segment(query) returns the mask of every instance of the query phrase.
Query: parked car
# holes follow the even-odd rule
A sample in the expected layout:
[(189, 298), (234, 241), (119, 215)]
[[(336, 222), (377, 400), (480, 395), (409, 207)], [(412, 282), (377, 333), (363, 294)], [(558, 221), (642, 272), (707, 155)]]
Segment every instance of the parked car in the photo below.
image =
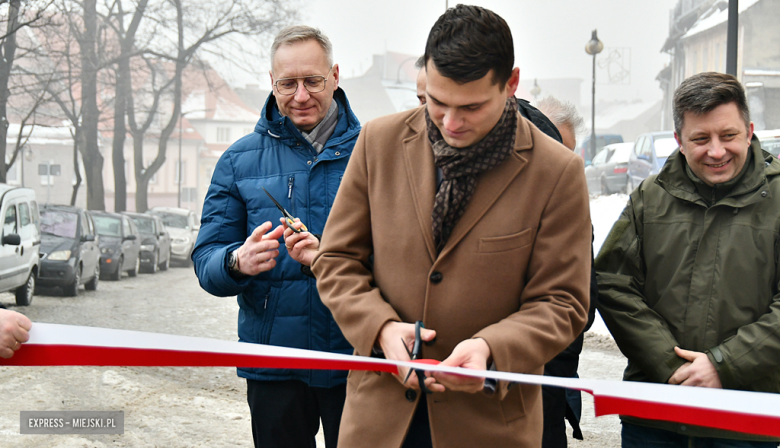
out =
[(99, 245), (101, 254), (100, 263), (100, 271), (103, 276), (116, 281), (120, 280), (123, 272), (127, 272), (130, 277), (136, 277), (139, 271), (141, 262), (140, 251), (141, 240), (140, 235), (134, 223), (129, 217), (119, 214), (100, 211), (91, 211), (97, 232), (100, 237)]
[(191, 255), (197, 236), (200, 226), (200, 221), (195, 212), (187, 209), (168, 207), (154, 207), (146, 213), (160, 217), (165, 225), (172, 239), (171, 244), (171, 254), (172, 260), (184, 263), (187, 267), (191, 265)]
[(605, 146), (592, 160), (592, 164), (586, 167), (585, 171), (589, 192), (593, 194), (599, 194), (606, 195), (626, 191), (628, 164), (630, 156), (634, 146), (633, 142), (618, 143)]
[(755, 131), (755, 135), (759, 140), (763, 149), (776, 157), (780, 157), (780, 129), (771, 130)]
[(141, 267), (145, 272), (155, 273), (158, 269), (165, 270), (169, 268), (171, 257), (171, 238), (161, 218), (154, 215), (124, 212), (135, 224), (141, 237)]
[(617, 134), (596, 134), (596, 145), (595, 152), (591, 153), (590, 143), (591, 139), (590, 135), (583, 141), (579, 148), (577, 148), (575, 152), (583, 158), (586, 166), (592, 164), (592, 158), (605, 146), (611, 144), (624, 142), (623, 137)]
[(38, 227), (39, 219), (39, 213), (35, 193), (32, 189), (15, 187), (0, 183), (0, 199), (1, 207), (0, 212), (3, 216), (2, 243), (0, 250), (0, 292), (14, 291), (16, 304), (20, 306), (27, 306), (31, 304), (35, 288), (37, 274), (39, 269), (39, 248), (41, 239)]
[(80, 285), (84, 284), (86, 290), (97, 290), (100, 274), (100, 258), (99, 241), (91, 213), (79, 207), (59, 205), (47, 205), (41, 208), (40, 228), (41, 232), (40, 265), (38, 284), (42, 286), (54, 286), (61, 287), (66, 295), (73, 296), (78, 295)]
[(660, 132), (653, 132), (640, 135), (636, 141), (628, 165), (628, 182), (627, 191), (631, 192), (646, 178), (653, 174), (658, 174), (668, 158), (679, 146), (675, 140), (673, 132), (669, 131), (664, 131)]

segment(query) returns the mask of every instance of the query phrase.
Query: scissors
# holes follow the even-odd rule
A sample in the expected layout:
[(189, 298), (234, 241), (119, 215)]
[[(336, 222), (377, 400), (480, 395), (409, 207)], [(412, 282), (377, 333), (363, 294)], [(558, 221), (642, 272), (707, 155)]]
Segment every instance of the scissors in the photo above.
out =
[[(415, 362), (420, 354), (420, 350), (422, 341), (421, 336), (421, 330), (424, 326), (422, 321), (416, 321), (415, 326), (415, 342), (411, 353), (403, 340), (404, 346), (411, 360)], [(424, 381), (425, 379), (425, 374), (423, 370), (417, 369), (409, 369), (408, 373), (404, 381), (405, 384), (412, 372), (416, 373), (420, 390), (427, 394), (432, 394), (432, 391), (427, 388)]]
[(277, 207), (281, 211), (286, 222), (288, 226), (292, 231), (296, 233), (300, 233), (304, 231), (308, 231), (307, 227), (301, 222), (301, 229), (297, 229), (292, 225), (295, 224), (295, 218), (275, 200), (271, 194), (263, 187), (261, 187)]

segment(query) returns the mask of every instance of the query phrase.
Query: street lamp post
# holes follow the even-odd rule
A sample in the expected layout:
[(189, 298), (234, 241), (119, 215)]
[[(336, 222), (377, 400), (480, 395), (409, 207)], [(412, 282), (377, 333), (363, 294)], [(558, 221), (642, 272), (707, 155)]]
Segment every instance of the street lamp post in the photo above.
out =
[(591, 134), (589, 155), (591, 160), (595, 156), (596, 148), (595, 116), (595, 100), (596, 78), (596, 55), (602, 51), (604, 46), (602, 42), (598, 39), (597, 30), (593, 30), (591, 39), (586, 45), (585, 49), (586, 53), (593, 56), (592, 90), (592, 130)]
[(182, 172), (182, 168), (181, 164), (182, 160), (182, 123), (184, 114), (180, 113), (179, 122), (179, 131), (178, 154), (178, 164), (177, 171), (178, 175), (177, 184), (177, 208), (181, 208), (181, 198)]

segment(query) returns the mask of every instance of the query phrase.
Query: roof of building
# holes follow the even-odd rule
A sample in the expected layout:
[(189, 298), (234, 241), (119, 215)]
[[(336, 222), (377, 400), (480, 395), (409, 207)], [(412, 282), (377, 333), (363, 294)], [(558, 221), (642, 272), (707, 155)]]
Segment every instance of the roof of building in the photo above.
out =
[[(716, 4), (701, 16), (693, 26), (683, 35), (682, 39), (686, 39), (715, 27), (728, 21), (728, 8), (720, 10)], [(739, 13), (741, 13), (753, 6), (761, 0), (739, 0)]]

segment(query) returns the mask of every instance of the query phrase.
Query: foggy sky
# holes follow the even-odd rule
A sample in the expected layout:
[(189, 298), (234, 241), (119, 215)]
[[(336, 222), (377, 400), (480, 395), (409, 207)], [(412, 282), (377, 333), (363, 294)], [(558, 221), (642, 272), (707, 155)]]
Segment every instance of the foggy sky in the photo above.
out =
[[(589, 104), (592, 58), (583, 51), (593, 29), (598, 29), (599, 37), (606, 47), (631, 47), (631, 84), (623, 86), (597, 85), (597, 97), (607, 99), (639, 99), (654, 101), (662, 97), (655, 77), (669, 59), (668, 55), (659, 52), (668, 34), (669, 12), (676, 0), (494, 0), (468, 2), (493, 10), (507, 21), (513, 33), (516, 56), (515, 64), (520, 67), (522, 79), (541, 78), (582, 78), (582, 104)], [(386, 50), (417, 55), (422, 53), (430, 27), (445, 10), (445, 0), (310, 0), (302, 4), (301, 16), (304, 23), (321, 29), (332, 40), (335, 60), (339, 65), (342, 77), (359, 76), (371, 66), (372, 54), (381, 54)], [(271, 83), (264, 78), (258, 81), (264, 89)], [(449, 6), (453, 6), (458, 2), (450, 0)]]

